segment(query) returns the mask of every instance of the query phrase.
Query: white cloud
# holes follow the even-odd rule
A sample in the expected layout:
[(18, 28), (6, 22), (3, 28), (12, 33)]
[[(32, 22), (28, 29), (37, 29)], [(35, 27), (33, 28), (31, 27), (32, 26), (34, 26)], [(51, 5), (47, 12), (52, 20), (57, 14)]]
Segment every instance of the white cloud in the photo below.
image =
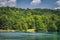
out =
[(0, 7), (5, 6), (3, 7), (9, 6), (10, 7), (14, 7), (16, 4), (16, 0), (0, 0)]
[(60, 0), (59, 0), (56, 2), (59, 7), (60, 5)]
[(56, 9), (60, 9), (60, 7), (56, 7), (58, 8), (53, 8)]
[(60, 0), (56, 1), (56, 3), (58, 7), (54, 8), (56, 9), (60, 9)]
[(41, 3), (41, 0), (32, 0), (31, 5), (37, 5)]

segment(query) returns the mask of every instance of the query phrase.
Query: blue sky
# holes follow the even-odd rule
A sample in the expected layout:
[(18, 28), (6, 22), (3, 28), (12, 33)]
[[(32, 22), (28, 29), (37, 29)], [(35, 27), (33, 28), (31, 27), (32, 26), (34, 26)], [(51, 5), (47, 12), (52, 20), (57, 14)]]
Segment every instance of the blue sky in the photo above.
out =
[(52, 9), (58, 9), (56, 8), (60, 9), (60, 0), (0, 0), (0, 7), (5, 6), (6, 7), (7, 6), (11, 7), (24, 8), (52, 8), (50, 9), (54, 8)]
[[(32, 1), (36, 1), (36, 0), (17, 0), (16, 2), (17, 2), (16, 7), (19, 7), (19, 8), (57, 8), (58, 6), (56, 2), (57, 2), (57, 0), (40, 0), (40, 3), (37, 3), (39, 0), (36, 3), (32, 3)], [(59, 0), (58, 0), (59, 1)]]

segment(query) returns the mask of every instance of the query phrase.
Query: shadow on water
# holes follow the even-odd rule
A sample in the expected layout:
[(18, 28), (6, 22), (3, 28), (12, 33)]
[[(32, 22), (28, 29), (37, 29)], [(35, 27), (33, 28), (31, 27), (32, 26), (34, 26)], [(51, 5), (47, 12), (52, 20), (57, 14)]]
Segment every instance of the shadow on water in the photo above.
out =
[(60, 40), (60, 33), (55, 32), (53, 33), (22, 33), (16, 32), (12, 33), (8, 32), (10, 33), (0, 33), (0, 40)]

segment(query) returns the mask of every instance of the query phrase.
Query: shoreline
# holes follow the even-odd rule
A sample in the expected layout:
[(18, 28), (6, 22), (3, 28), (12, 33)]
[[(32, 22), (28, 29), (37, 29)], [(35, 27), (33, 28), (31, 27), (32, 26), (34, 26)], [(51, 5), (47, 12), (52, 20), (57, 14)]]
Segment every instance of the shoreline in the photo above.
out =
[(17, 30), (0, 30), (0, 32), (15, 32)]
[[(25, 32), (23, 29), (22, 31), (16, 30), (0, 30), (0, 32)], [(35, 32), (35, 29), (28, 29), (27, 32)]]

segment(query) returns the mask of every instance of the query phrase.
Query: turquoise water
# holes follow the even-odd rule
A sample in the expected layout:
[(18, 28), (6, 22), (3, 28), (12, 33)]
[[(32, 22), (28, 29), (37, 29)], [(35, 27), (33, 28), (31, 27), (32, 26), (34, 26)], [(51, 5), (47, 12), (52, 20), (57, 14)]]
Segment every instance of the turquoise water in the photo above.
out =
[(27, 33), (15, 32), (8, 32), (10, 33), (7, 32), (5, 33), (0, 33), (0, 40), (60, 40), (60, 33)]

